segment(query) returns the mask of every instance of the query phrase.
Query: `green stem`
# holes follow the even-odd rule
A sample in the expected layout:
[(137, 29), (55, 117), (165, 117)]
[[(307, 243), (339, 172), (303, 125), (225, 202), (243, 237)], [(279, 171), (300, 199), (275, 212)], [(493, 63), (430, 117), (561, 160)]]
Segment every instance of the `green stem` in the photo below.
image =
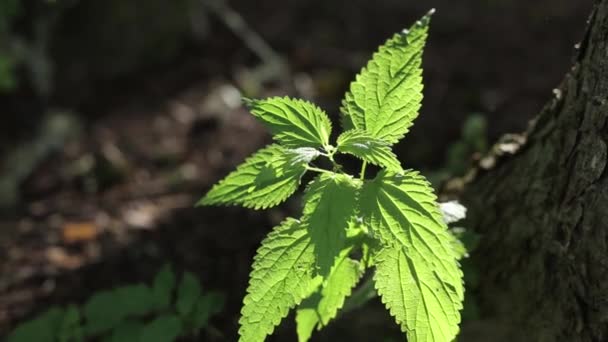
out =
[(342, 168), (342, 166), (336, 162), (334, 158), (334, 154), (338, 151), (337, 150), (336, 148), (330, 145), (324, 147), (324, 148), (327, 153), (320, 153), (323, 155), (329, 159), (329, 160), (332, 164), (334, 172), (341, 172)]
[(313, 171), (322, 173), (333, 174), (331, 171), (315, 167), (309, 166), (307, 166), (306, 169), (310, 171)]
[(363, 180), (365, 179), (365, 174), (367, 163), (366, 161), (363, 161), (362, 166), (360, 173), (360, 179)]

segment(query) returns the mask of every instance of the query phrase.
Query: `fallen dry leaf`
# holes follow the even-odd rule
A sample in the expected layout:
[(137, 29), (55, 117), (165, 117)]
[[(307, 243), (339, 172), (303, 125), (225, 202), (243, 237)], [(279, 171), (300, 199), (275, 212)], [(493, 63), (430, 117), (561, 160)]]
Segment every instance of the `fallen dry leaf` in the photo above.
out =
[(63, 225), (62, 229), (62, 233), (63, 241), (68, 244), (90, 241), (96, 238), (99, 232), (96, 226), (93, 222), (68, 222)]

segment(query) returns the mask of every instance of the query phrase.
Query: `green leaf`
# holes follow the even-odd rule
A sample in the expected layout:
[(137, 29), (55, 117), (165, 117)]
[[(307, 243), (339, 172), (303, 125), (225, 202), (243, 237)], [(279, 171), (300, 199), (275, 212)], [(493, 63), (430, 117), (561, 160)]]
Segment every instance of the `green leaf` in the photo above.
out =
[(163, 310), (169, 307), (171, 303), (172, 295), (175, 285), (175, 276), (172, 269), (171, 265), (165, 264), (161, 269), (154, 278), (152, 287), (152, 291), (154, 298), (155, 303), (154, 308), (157, 310)]
[(62, 322), (64, 315), (64, 310), (58, 307), (54, 307), (33, 319), (19, 325), (8, 337), (7, 342), (29, 342), (33, 341), (40, 342), (54, 342), (56, 339), (58, 330)]
[(81, 318), (80, 313), (78, 309), (75, 305), (71, 305), (66, 308), (58, 333), (58, 342), (78, 342), (84, 340), (84, 334), (83, 330), (81, 326)]
[(422, 54), (426, 39), (431, 12), (425, 16), (409, 29), (394, 35), (376, 52), (366, 66), (351, 84), (342, 104), (344, 131), (353, 128), (367, 131), (374, 137), (384, 140), (392, 144), (401, 139), (408, 131), (420, 108), (422, 97), (422, 73), (421, 64)]
[(152, 290), (146, 284), (136, 284), (120, 287), (114, 290), (114, 293), (117, 300), (114, 305), (119, 306), (121, 311), (124, 316), (142, 316), (150, 312), (154, 308), (155, 300)]
[(85, 331), (87, 335), (95, 335), (110, 330), (119, 324), (127, 315), (120, 304), (121, 298), (117, 296), (115, 291), (101, 291), (94, 294), (86, 303), (83, 309), (83, 314), (86, 320)]
[(141, 342), (174, 342), (182, 332), (182, 324), (180, 320), (176, 315), (170, 314), (166, 314), (158, 317), (143, 327), (139, 340)]
[(473, 232), (462, 227), (455, 227), (450, 230), (450, 234), (452, 237), (452, 244), (454, 249), (457, 253), (460, 259), (468, 257), (470, 252), (474, 251), (478, 245), (481, 238), (480, 235)]
[[(313, 332), (318, 325), (320, 320), (320, 317), (316, 310), (316, 307), (313, 307), (321, 300), (321, 296), (319, 293), (315, 293), (310, 297), (308, 298), (297, 308), (295, 321), (296, 319), (298, 342), (305, 342), (309, 341), (311, 337)], [(312, 303), (305, 303), (309, 301)]]
[(416, 172), (390, 173), (382, 171), (374, 180), (365, 184), (361, 194), (361, 214), (381, 242), (374, 258), (376, 269), (375, 278), (376, 288), (386, 306), (408, 336), (410, 342), (422, 341), (451, 342), (458, 333), (463, 296), (462, 274), (457, 261), (457, 254), (452, 245), (453, 239), (449, 233), (436, 203), (436, 198), (428, 182)]
[(178, 288), (177, 295), (176, 308), (178, 313), (183, 317), (187, 316), (191, 313), (194, 308), (197, 301), (201, 295), (202, 291), (200, 284), (196, 276), (190, 272), (185, 272), (182, 277), (182, 279)]
[(331, 123), (326, 113), (310, 102), (286, 97), (274, 97), (269, 99), (259, 100), (245, 100), (253, 115), (266, 124), (273, 134), (275, 139), (283, 145), (290, 148), (309, 147), (324, 147), (329, 145), (329, 137), (331, 133)]
[(156, 301), (152, 290), (147, 286), (143, 284), (137, 284), (120, 287), (112, 290), (96, 292), (84, 305), (83, 312), (86, 322), (85, 330), (87, 335), (96, 335), (107, 331), (114, 328), (124, 321), (128, 316), (142, 316), (152, 311), (155, 307)]
[(357, 130), (351, 130), (345, 132), (338, 137), (337, 144), (338, 144), (337, 149), (339, 152), (351, 154), (365, 161), (375, 165), (381, 166), (393, 171), (401, 171), (402, 169), (399, 161), (396, 156), (392, 151), (389, 144), (385, 141), (378, 138), (374, 138), (371, 134), (365, 131)]
[(213, 292), (209, 292), (200, 297), (196, 304), (193, 314), (193, 329), (198, 330), (206, 327), (211, 316), (212, 316), (220, 312), (223, 308), (225, 300), (224, 296), (218, 293)]
[(312, 283), (318, 280), (313, 279), (314, 263), (314, 255), (307, 229), (297, 220), (288, 218), (265, 238), (254, 259), (249, 284), (241, 313), (239, 334), (241, 342), (250, 342), (263, 341), (274, 329), (287, 314), (289, 310), (297, 305), (311, 293)]
[(346, 231), (355, 213), (358, 192), (361, 182), (345, 174), (321, 174), (308, 186), (304, 199), (305, 203), (302, 220), (309, 232), (313, 247), (319, 274), (323, 276), (327, 275), (345, 246), (347, 236)]
[(357, 283), (363, 273), (362, 268), (358, 261), (353, 260), (348, 257), (349, 248), (341, 253), (341, 257), (331, 271), (327, 278), (323, 283), (321, 288), (310, 297), (303, 301), (298, 308), (296, 313), (296, 317), (298, 340), (302, 342), (308, 341), (315, 327), (320, 329), (336, 317), (338, 311), (344, 304), (345, 298), (350, 295), (352, 289)]
[(458, 238), (458, 236), (451, 231), (450, 233), (452, 249), (455, 251), (457, 259), (458, 260), (468, 257), (468, 251), (466, 247), (462, 241)]
[(136, 321), (126, 321), (115, 328), (112, 332), (104, 341), (111, 342), (130, 342), (139, 341), (142, 332), (144, 328), (144, 324), (140, 322)]
[(274, 144), (259, 151), (249, 158), (234, 171), (212, 188), (197, 205), (228, 204), (238, 204), (248, 208), (263, 209), (277, 205), (284, 201), (296, 191), (300, 183), (301, 177), (305, 173), (307, 164), (319, 155), (319, 151), (309, 148), (287, 149), (278, 145)]

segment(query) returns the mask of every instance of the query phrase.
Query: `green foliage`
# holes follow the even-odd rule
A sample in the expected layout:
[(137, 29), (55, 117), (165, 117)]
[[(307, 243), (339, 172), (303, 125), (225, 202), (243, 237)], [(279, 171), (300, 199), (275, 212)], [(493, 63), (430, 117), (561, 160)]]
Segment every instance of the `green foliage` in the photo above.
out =
[(154, 308), (159, 311), (167, 309), (171, 305), (172, 292), (175, 286), (175, 277), (173, 272), (171, 266), (167, 264), (161, 268), (161, 269), (156, 275), (153, 281), (152, 288), (152, 294), (154, 297)]
[(202, 290), (201, 286), (197, 278), (191, 273), (185, 273), (183, 276), (179, 286), (177, 292), (176, 308), (178, 313), (182, 316), (186, 317), (190, 315), (194, 309), (197, 299), (201, 297)]
[(330, 320), (334, 319), (339, 309), (343, 307), (345, 298), (350, 295), (352, 289), (357, 283), (363, 273), (363, 268), (359, 262), (348, 257), (349, 249), (346, 249), (341, 255), (329, 274), (323, 282), (321, 287), (299, 305), (296, 315), (297, 331), (299, 341), (308, 341), (312, 334), (314, 328), (320, 329), (328, 324)]
[(312, 241), (318, 273), (323, 276), (327, 275), (346, 245), (346, 230), (349, 226), (349, 222), (353, 217), (357, 203), (357, 194), (360, 184), (349, 176), (342, 174), (323, 174), (311, 183), (306, 192), (302, 220)]
[[(430, 20), (430, 12), (410, 29), (395, 35), (382, 46), (352, 84), (343, 102), (342, 113), (343, 132), (334, 148), (329, 141), (331, 126), (324, 112), (307, 102), (285, 98), (246, 101), (253, 114), (270, 128), (277, 143), (258, 152), (213, 188), (199, 204), (239, 204), (246, 207), (263, 208), (278, 204), (294, 193), (306, 171), (321, 173), (306, 187), (302, 219), (288, 218), (265, 238), (255, 257), (240, 320), (240, 342), (263, 342), (291, 309), (296, 308), (297, 333), (300, 342), (309, 340), (314, 330), (326, 326), (338, 313), (368, 267), (375, 267), (373, 282), (385, 305), (407, 335), (408, 341), (452, 342), (458, 333), (464, 290), (458, 259), (462, 257), (463, 249), (448, 230), (429, 183), (415, 171), (403, 169), (390, 147), (407, 132), (418, 112), (422, 96), (421, 59)], [(342, 167), (333, 159), (336, 153), (352, 154), (364, 161), (358, 178), (342, 172)], [(364, 283), (350, 308), (360, 305), (374, 288)], [(326, 157), (333, 165), (332, 171), (309, 165), (318, 156)], [(366, 162), (384, 168), (372, 180), (365, 177)]]
[[(367, 183), (361, 194), (361, 213), (367, 223), (382, 242), (382, 248), (376, 252), (376, 287), (384, 302), (405, 331), (412, 332), (408, 337), (409, 341), (450, 341), (457, 333), (460, 318), (459, 311), (462, 307), (463, 294), (462, 273), (455, 261), (458, 257), (451, 242), (452, 238), (435, 202), (435, 198), (429, 183), (416, 172), (408, 171), (403, 173), (393, 174), (382, 171), (372, 182)], [(414, 284), (406, 288), (403, 284)]]
[(55, 307), (33, 319), (18, 326), (8, 337), (8, 342), (78, 342), (93, 339), (98, 339), (105, 342), (126, 342), (139, 341), (168, 342), (175, 341), (177, 337), (197, 333), (207, 326), (209, 318), (220, 311), (223, 306), (223, 296), (213, 292), (203, 292), (198, 279), (191, 273), (185, 271), (175, 292), (175, 276), (169, 265), (162, 268), (155, 277), (152, 288), (142, 284), (129, 285), (96, 293), (81, 307), (71, 305), (66, 308)]
[(446, 162), (445, 169), (452, 175), (462, 176), (469, 169), (470, 165), (471, 156), (476, 153), (485, 153), (487, 150), (487, 126), (485, 118), (479, 114), (471, 114), (465, 121), (462, 127), (461, 138), (452, 144), (448, 150), (446, 158)]
[(140, 341), (153, 342), (165, 342), (174, 341), (182, 333), (182, 323), (177, 315), (173, 314), (163, 314), (145, 325), (142, 330), (139, 339)]
[(344, 130), (355, 128), (366, 131), (374, 137), (379, 138), (391, 144), (395, 143), (403, 137), (418, 114), (421, 105), (423, 84), (421, 66), (423, 49), (426, 41), (430, 16), (430, 12), (409, 29), (396, 34), (383, 45), (379, 49), (351, 85), (342, 103), (343, 125)]
[(345, 132), (338, 137), (337, 144), (337, 148), (339, 152), (351, 154), (369, 163), (383, 167), (389, 170), (398, 171), (402, 169), (399, 161), (396, 156), (392, 151), (389, 143), (381, 139), (375, 138), (372, 135), (365, 131), (357, 130), (351, 130)]
[(378, 292), (384, 302), (403, 330), (408, 332), (408, 341), (450, 341), (457, 335), (460, 318), (459, 311), (462, 307), (463, 293), (462, 284), (453, 284), (452, 274), (442, 277), (442, 273), (435, 270), (436, 266), (427, 262), (422, 254), (412, 253), (412, 250), (402, 246), (395, 245), (378, 250), (376, 272), (374, 278)]
[[(454, 227), (451, 231), (453, 238), (452, 243), (460, 259), (467, 257), (469, 253), (475, 250), (481, 238), (481, 236), (462, 227)], [(466, 280), (466, 274), (465, 277)]]
[(319, 155), (318, 151), (310, 148), (289, 149), (275, 144), (260, 150), (218, 184), (213, 187), (199, 203), (199, 205), (224, 204), (238, 204), (248, 208), (263, 209), (275, 206), (284, 201), (296, 191), (300, 183), (300, 179), (305, 172), (307, 164)]
[(274, 327), (280, 323), (281, 319), (287, 315), (288, 311), (309, 295), (317, 280), (314, 275), (314, 264), (315, 260), (311, 240), (306, 228), (297, 220), (288, 218), (268, 235), (257, 252), (253, 265), (249, 283), (240, 321), (241, 326), (239, 333), (243, 341), (260, 341), (273, 331)]
[(465, 176), (466, 172), (470, 169), (473, 161), (479, 158), (486, 153), (488, 149), (487, 134), (487, 125), (485, 117), (478, 113), (473, 113), (467, 117), (461, 128), (461, 134), (460, 138), (449, 145), (442, 166), (435, 170), (424, 172), (435, 186), (438, 186), (447, 180), (452, 178)]
[(8, 342), (27, 342), (31, 341), (48, 342), (54, 342), (60, 330), (64, 314), (64, 310), (59, 308), (54, 307), (33, 319), (18, 326), (11, 334), (8, 338)]
[(289, 148), (308, 147), (325, 147), (329, 145), (329, 137), (331, 133), (331, 123), (326, 113), (311, 103), (301, 100), (276, 97), (264, 100), (245, 100), (253, 115), (267, 125), (273, 134), (275, 139), (284, 146)]

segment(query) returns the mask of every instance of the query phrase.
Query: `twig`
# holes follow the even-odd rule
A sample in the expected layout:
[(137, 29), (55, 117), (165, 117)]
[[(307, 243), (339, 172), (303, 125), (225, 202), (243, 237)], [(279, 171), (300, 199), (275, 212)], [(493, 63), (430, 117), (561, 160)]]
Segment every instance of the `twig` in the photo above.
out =
[(285, 74), (286, 64), (281, 56), (275, 52), (265, 40), (248, 25), (241, 15), (230, 7), (225, 0), (202, 0), (204, 5), (220, 18), (228, 28), (244, 42), (246, 46), (258, 56), (262, 61), (263, 65), (255, 73), (263, 78), (277, 76), (281, 76)]

